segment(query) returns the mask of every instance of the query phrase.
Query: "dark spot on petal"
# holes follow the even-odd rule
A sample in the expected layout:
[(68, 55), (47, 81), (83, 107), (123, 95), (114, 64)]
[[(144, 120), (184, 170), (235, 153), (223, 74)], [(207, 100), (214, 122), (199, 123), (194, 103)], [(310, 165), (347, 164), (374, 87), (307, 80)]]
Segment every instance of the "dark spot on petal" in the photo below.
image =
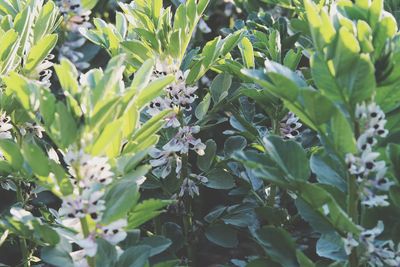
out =
[(374, 168), (375, 164), (372, 162), (368, 162), (365, 164), (366, 168), (370, 170)]

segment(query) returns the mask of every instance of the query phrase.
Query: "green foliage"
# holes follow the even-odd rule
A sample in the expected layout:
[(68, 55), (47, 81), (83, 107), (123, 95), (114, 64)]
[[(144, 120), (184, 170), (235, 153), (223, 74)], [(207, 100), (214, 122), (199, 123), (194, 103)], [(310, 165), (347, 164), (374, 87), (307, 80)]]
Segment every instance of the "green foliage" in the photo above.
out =
[(400, 107), (400, 40), (398, 27), (400, 7), (399, 1), (251, 0), (220, 1), (198, 0), (75, 1), (3, 0), (0, 5), (0, 180), (2, 200), (0, 223), (0, 266), (129, 266), (138, 267), (207, 266), (270, 267), (363, 266), (395, 266), (399, 265), (400, 169), (400, 132), (398, 111)]

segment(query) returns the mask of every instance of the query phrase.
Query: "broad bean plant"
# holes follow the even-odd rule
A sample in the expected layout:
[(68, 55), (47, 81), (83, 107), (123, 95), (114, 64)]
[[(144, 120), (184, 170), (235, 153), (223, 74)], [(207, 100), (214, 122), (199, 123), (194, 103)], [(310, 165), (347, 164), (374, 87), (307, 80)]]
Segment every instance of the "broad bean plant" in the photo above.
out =
[(294, 267), (370, 267), (400, 266), (400, 133), (398, 112), (400, 107), (400, 37), (398, 29), (400, 2), (377, 0), (262, 0), (148, 0), (121, 1), (57, 0), (1, 0), (0, 5), (0, 228), (0, 266), (165, 267), (181, 266)]

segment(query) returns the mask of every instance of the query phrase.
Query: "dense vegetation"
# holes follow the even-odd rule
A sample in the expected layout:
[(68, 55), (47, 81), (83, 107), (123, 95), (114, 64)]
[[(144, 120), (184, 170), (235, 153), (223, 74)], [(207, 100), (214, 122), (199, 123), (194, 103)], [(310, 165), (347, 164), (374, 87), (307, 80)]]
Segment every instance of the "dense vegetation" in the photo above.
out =
[(317, 267), (400, 266), (400, 36), (397, 25), (400, 19), (400, 0), (364, 0), (136, 0), (132, 1), (98, 0), (0, 0), (0, 266), (172, 267), (177, 266), (297, 267)]

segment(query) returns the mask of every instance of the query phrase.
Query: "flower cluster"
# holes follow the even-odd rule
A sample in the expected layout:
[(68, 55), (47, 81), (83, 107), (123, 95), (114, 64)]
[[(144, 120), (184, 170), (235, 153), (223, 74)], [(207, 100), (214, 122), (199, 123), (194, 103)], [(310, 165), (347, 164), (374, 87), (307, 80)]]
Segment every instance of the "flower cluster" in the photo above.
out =
[(377, 137), (383, 137), (387, 136), (388, 132), (385, 128), (386, 121), (384, 112), (374, 103), (367, 104), (363, 103), (356, 106), (356, 116), (359, 122), (360, 130), (361, 134), (357, 140), (358, 155), (348, 154), (346, 156), (346, 163), (348, 164), (349, 172), (356, 177), (358, 182), (360, 183), (362, 204), (363, 204), (369, 207), (382, 206), (387, 206), (390, 204), (387, 201), (388, 196), (377, 194), (381, 191), (388, 191), (392, 183), (385, 176), (387, 168), (384, 161), (377, 161), (380, 154), (373, 151), (373, 147), (377, 142)]
[(59, 6), (60, 12), (63, 16), (65, 21), (66, 21), (67, 29), (73, 32), (79, 32), (79, 28), (83, 26), (88, 28), (92, 25), (88, 22), (91, 11), (84, 10), (83, 8), (80, 0), (58, 0), (57, 5)]
[[(173, 168), (175, 168), (176, 177), (181, 178), (182, 160), (182, 154), (188, 154), (191, 149), (199, 155), (204, 155), (205, 144), (199, 139), (193, 136), (201, 131), (199, 126), (190, 126), (182, 125), (177, 116), (179, 112), (192, 111), (191, 105), (197, 97), (195, 93), (198, 88), (197, 86), (187, 86), (186, 81), (188, 73), (179, 69), (179, 65), (172, 60), (158, 61), (156, 63), (151, 79), (152, 80), (171, 74), (175, 76), (175, 82), (170, 85), (166, 88), (166, 95), (155, 99), (151, 102), (147, 110), (148, 115), (154, 116), (166, 109), (172, 109), (178, 111), (166, 118), (166, 128), (176, 128), (176, 135), (164, 145), (161, 150), (154, 148), (149, 154), (153, 159), (149, 161), (153, 168), (152, 174), (165, 179), (170, 174)], [(200, 176), (193, 174), (189, 174), (188, 177), (183, 177), (183, 182), (179, 193), (179, 197), (183, 197), (186, 193), (193, 197), (200, 194), (194, 178)], [(206, 181), (205, 177), (196, 179), (201, 182)]]
[(167, 143), (163, 146), (163, 150), (156, 149), (156, 148), (150, 151), (150, 155), (154, 160), (150, 160), (150, 164), (155, 168), (153, 171), (154, 174), (163, 178), (167, 177), (171, 172), (174, 162), (176, 166), (175, 171), (178, 177), (182, 166), (182, 161), (180, 154), (187, 154), (191, 150), (195, 151), (199, 155), (204, 155), (205, 144), (201, 142), (201, 140), (192, 136), (200, 131), (200, 126), (185, 126), (180, 128), (174, 137)]
[(189, 150), (194, 150), (199, 156), (204, 155), (204, 150), (206, 147), (204, 143), (199, 139), (195, 138), (193, 135), (199, 133), (201, 127), (197, 126), (184, 126), (179, 129), (174, 138), (169, 141), (163, 148), (167, 151), (178, 152), (182, 154), (185, 154), (189, 152)]
[[(186, 83), (186, 79), (189, 72), (184, 72), (179, 69), (176, 64), (168, 64), (167, 61), (162, 63), (159, 60), (156, 64), (151, 80), (170, 74), (175, 75), (175, 82), (168, 86), (166, 90), (166, 96), (157, 98), (150, 103), (147, 113), (152, 116), (156, 115), (162, 111), (166, 109), (171, 109), (187, 111), (192, 110), (191, 105), (197, 97), (195, 93), (199, 87), (195, 86), (188, 86)], [(173, 115), (169, 118), (167, 118), (167, 123), (166, 127), (171, 127), (178, 128), (181, 124), (174, 114)]]
[(362, 257), (369, 265), (374, 267), (393, 266), (400, 266), (400, 244), (396, 247), (392, 240), (388, 241), (377, 240), (376, 237), (382, 233), (384, 229), (384, 225), (382, 221), (379, 221), (376, 227), (372, 229), (364, 229), (359, 236), (357, 241), (350, 232), (347, 236), (347, 238), (343, 238), (344, 244), (344, 248), (347, 255), (350, 255), (354, 247), (355, 248), (361, 246), (365, 249)]
[(284, 139), (292, 139), (297, 137), (301, 134), (299, 130), (302, 126), (303, 125), (299, 122), (299, 118), (296, 116), (291, 112), (290, 112), (281, 120), (280, 125), (280, 132)]
[(127, 233), (122, 229), (128, 224), (125, 219), (118, 220), (106, 225), (101, 223), (102, 216), (105, 209), (105, 202), (103, 198), (105, 185), (110, 184), (114, 175), (106, 157), (93, 157), (81, 151), (77, 153), (69, 151), (65, 156), (64, 160), (68, 167), (74, 187), (73, 193), (67, 196), (62, 197), (62, 205), (59, 211), (59, 216), (61, 217), (63, 224), (70, 225), (80, 225), (80, 220), (89, 217), (94, 223), (95, 227), (90, 231), (89, 235), (78, 234), (74, 240), (83, 250), (75, 252), (71, 256), (80, 264), (85, 263), (85, 256), (93, 257), (97, 251), (96, 237), (100, 237), (115, 245), (126, 238)]
[(30, 133), (38, 137), (38, 138), (42, 138), (43, 137), (43, 133), (45, 130), (43, 127), (34, 122), (33, 123), (27, 122), (24, 125), (24, 127), (21, 127), (20, 130), (21, 135), (27, 135), (25, 134)]
[(184, 179), (180, 189), (179, 196), (179, 197), (183, 197), (186, 193), (187, 194), (193, 198), (195, 195), (199, 196), (199, 189), (196, 183), (196, 181), (200, 183), (206, 183), (209, 181), (208, 180), (205, 176), (192, 174), (189, 176), (192, 178), (186, 178)]
[(51, 61), (54, 59), (54, 55), (53, 54), (49, 54), (41, 64), (36, 68), (36, 72), (39, 77), (39, 84), (47, 88), (49, 88), (51, 84), (50, 82), (53, 72), (50, 68), (53, 67), (54, 63)]
[[(194, 151), (199, 155), (204, 155), (204, 150), (207, 146), (200, 140), (192, 136), (200, 131), (200, 126), (182, 126), (170, 141), (163, 146), (162, 150), (154, 149), (148, 154), (153, 158), (150, 163), (154, 169), (152, 172), (157, 176), (163, 178), (167, 177), (171, 172), (174, 164), (175, 166), (175, 172), (178, 179), (182, 175), (180, 174), (182, 167), (182, 154), (187, 154), (190, 150)], [(201, 175), (189, 174), (189, 177), (184, 177), (179, 196), (182, 197), (187, 192), (192, 198), (195, 195), (199, 195), (199, 190), (194, 180), (201, 182), (207, 182), (207, 178)]]
[(81, 48), (85, 44), (86, 40), (80, 33), (80, 29), (88, 29), (92, 27), (91, 23), (89, 21), (91, 11), (83, 8), (80, 0), (58, 0), (57, 3), (64, 18), (65, 25), (67, 32), (66, 41), (60, 46), (59, 51), (59, 60), (66, 58), (70, 60), (78, 69), (82, 70), (87, 68), (91, 65), (87, 62), (83, 61), (85, 55), (77, 49)]

